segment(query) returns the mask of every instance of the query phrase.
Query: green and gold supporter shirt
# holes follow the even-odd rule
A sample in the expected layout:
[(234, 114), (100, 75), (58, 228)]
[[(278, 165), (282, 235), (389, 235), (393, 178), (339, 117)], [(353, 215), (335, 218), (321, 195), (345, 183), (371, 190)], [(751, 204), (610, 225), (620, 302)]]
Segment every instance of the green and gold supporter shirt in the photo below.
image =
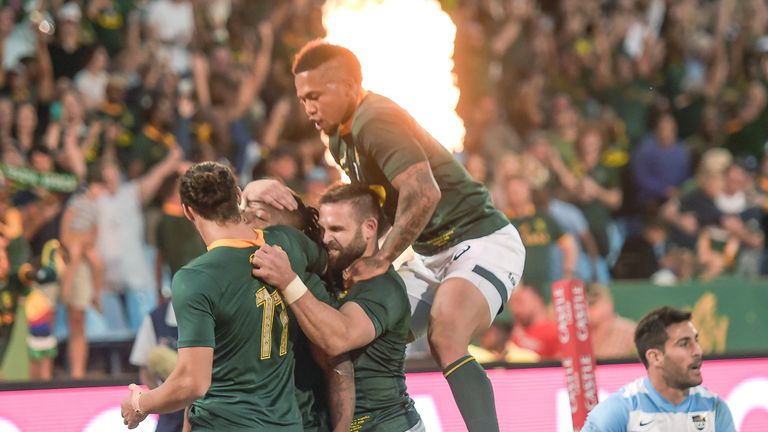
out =
[[(590, 230), (596, 241), (600, 254), (604, 256), (608, 254), (609, 250), (609, 241), (607, 227), (611, 219), (611, 209), (597, 198), (589, 202), (582, 202), (578, 204), (588, 223)], [(620, 177), (618, 171), (601, 163), (585, 174), (601, 187), (609, 190), (620, 187)]]
[[(29, 256), (29, 246), (23, 237), (19, 236), (12, 239), (6, 249), (9, 271), (7, 277), (0, 281), (0, 363), (2, 362), (6, 351), (9, 345), (19, 305), (19, 299), (30, 294), (30, 281), (25, 278), (30, 265), (25, 263)], [(0, 227), (7, 234), (11, 231), (6, 224)]]
[(485, 236), (507, 225), (509, 221), (493, 207), (487, 191), (483, 185), (474, 181), (453, 156), (412, 118), (406, 111), (384, 96), (369, 92), (357, 108), (351, 124), (351, 131), (344, 133), (340, 131), (330, 138), (329, 148), (333, 156), (352, 181), (375, 187), (384, 195), (384, 211), (390, 223), (394, 221), (399, 193), (391, 184), (392, 180), (411, 166), (422, 161), (428, 161), (441, 192), (441, 198), (430, 220), (414, 244), (414, 250), (420, 254), (431, 255), (466, 240)]
[(86, 153), (86, 158), (88, 162), (93, 162), (103, 155), (104, 147), (104, 143), (106, 139), (106, 131), (113, 124), (119, 127), (117, 136), (114, 137), (117, 148), (117, 154), (121, 164), (125, 165), (129, 162), (131, 149), (131, 144), (134, 138), (134, 130), (136, 127), (136, 120), (134, 115), (124, 103), (113, 103), (105, 102), (99, 109), (96, 115), (98, 119), (102, 122), (102, 133), (98, 142)]
[(130, 13), (134, 8), (136, 2), (129, 0), (110, 0), (102, 3), (94, 15), (88, 15), (89, 20), (95, 37), (108, 51), (110, 58), (113, 58), (120, 53), (124, 46), (124, 40), (123, 36), (125, 31), (127, 18)]
[(170, 267), (171, 275), (175, 274), (180, 268), (205, 252), (205, 245), (193, 224), (184, 215), (180, 205), (165, 203), (163, 207), (163, 213), (157, 227), (157, 243), (158, 251)]
[(369, 344), (350, 353), (355, 372), (356, 400), (355, 416), (350, 431), (402, 432), (415, 426), (420, 418), (407, 392), (405, 380), (405, 348), (408, 341), (411, 322), (410, 315), (410, 307), (404, 283), (391, 266), (387, 273), (359, 283), (346, 292), (341, 302), (355, 302), (362, 308), (374, 325), (376, 338)]
[(136, 161), (141, 161), (143, 164), (143, 170), (141, 174), (148, 172), (154, 166), (164, 159), (168, 155), (169, 151), (178, 145), (172, 133), (168, 132), (163, 132), (150, 125), (145, 125), (141, 132), (134, 138), (129, 148), (128, 165)]
[(317, 246), (298, 231), (283, 227), (256, 232), (255, 240), (221, 240), (209, 245), (209, 251), (194, 260), (177, 272), (172, 282), (173, 304), (177, 317), (179, 334), (178, 347), (210, 347), (214, 350), (211, 386), (205, 396), (192, 404), (188, 415), (194, 431), (302, 431), (302, 420), (297, 404), (294, 386), (294, 362), (293, 345), (297, 326), (291, 323), (288, 310), (277, 290), (252, 277), (249, 256), (265, 242), (281, 246), (287, 253), (294, 269), (301, 277), (310, 272), (320, 272), (325, 266), (325, 261)]
[(526, 265), (522, 277), (525, 282), (538, 288), (546, 301), (549, 302), (551, 292), (549, 286), (552, 281), (550, 276), (551, 266), (551, 249), (566, 234), (559, 224), (546, 213), (539, 211), (531, 205), (527, 212), (521, 214), (516, 214), (509, 209), (506, 213), (510, 221), (518, 230), (526, 250)]

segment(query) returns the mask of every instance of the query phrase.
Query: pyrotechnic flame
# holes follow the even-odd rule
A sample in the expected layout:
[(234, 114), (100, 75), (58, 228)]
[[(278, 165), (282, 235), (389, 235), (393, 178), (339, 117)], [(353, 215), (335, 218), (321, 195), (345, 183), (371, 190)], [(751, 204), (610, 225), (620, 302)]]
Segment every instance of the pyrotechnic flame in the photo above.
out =
[(323, 9), (323, 20), (329, 42), (347, 47), (356, 54), (362, 64), (363, 86), (368, 90), (387, 96), (404, 108), (443, 145), (452, 151), (460, 151), (465, 133), (463, 123), (455, 110), (459, 97), (459, 91), (455, 84), (452, 59), (456, 29), (454, 24), (436, 0), (327, 0)]

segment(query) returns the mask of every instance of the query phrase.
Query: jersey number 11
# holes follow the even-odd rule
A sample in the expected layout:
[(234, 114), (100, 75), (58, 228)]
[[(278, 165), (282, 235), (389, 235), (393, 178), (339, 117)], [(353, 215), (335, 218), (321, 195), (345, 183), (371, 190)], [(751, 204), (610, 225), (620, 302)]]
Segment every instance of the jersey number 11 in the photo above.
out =
[(269, 292), (265, 287), (261, 287), (256, 293), (256, 302), (258, 307), (264, 307), (262, 318), (261, 349), (260, 359), (265, 360), (271, 358), (272, 342), (272, 332), (275, 310), (278, 305), (280, 306), (279, 313), (279, 319), (282, 326), (280, 341), (279, 355), (283, 356), (287, 354), (288, 342), (288, 314), (284, 304), (282, 298), (277, 291)]

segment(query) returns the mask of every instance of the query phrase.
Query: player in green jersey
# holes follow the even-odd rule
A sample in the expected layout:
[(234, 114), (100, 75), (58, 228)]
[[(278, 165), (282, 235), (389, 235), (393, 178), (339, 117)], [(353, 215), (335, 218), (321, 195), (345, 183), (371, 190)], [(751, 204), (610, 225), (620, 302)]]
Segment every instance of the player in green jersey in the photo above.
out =
[[(330, 152), (352, 181), (377, 188), (382, 193), (384, 213), (392, 227), (379, 251), (354, 263), (346, 275), (347, 285), (386, 273), (391, 263), (411, 244), (416, 253), (414, 258), (398, 270), (408, 289), (412, 313), (412, 331), (417, 338), (427, 331), (432, 354), (442, 369), (469, 431), (498, 431), (492, 386), (484, 370), (468, 353), (467, 347), (472, 337), (485, 330), (507, 302), (512, 290), (522, 276), (525, 253), (519, 234), (504, 216), (494, 209), (484, 186), (474, 181), (452, 155), (413, 119), (404, 109), (385, 97), (362, 89), (361, 65), (353, 53), (345, 48), (314, 40), (301, 49), (293, 64), (297, 94), (311, 122), (330, 138)], [(275, 189), (273, 195), (288, 194)]]
[[(321, 350), (315, 348), (299, 328), (294, 346), (295, 352), (295, 365), (294, 374), (297, 401), (301, 412), (305, 432), (348, 431), (354, 412), (355, 399), (354, 390), (354, 368), (346, 355), (330, 358)], [(264, 192), (278, 185), (276, 180), (264, 179), (250, 182), (242, 193), (256, 199), (241, 201), (241, 208), (246, 221), (251, 227), (265, 230), (265, 242), (274, 245), (268, 235), (278, 225), (286, 225), (300, 230), (318, 244), (322, 244), (323, 229), (318, 225), (317, 209), (305, 206), (299, 198), (295, 199), (298, 206), (294, 211), (281, 210), (257, 200)], [(332, 305), (336, 304), (318, 275), (311, 275), (304, 281), (319, 300)]]
[(177, 365), (163, 385), (146, 393), (133, 385), (131, 393), (122, 403), (122, 414), (128, 427), (136, 427), (147, 414), (172, 412), (189, 406), (189, 421), (194, 431), (302, 431), (302, 421), (295, 396), (293, 371), (294, 365), (293, 344), (296, 326), (291, 325), (287, 306), (274, 288), (250, 275), (249, 257), (264, 244), (267, 237), (286, 251), (295, 270), (303, 277), (324, 271), (326, 262), (318, 246), (296, 230), (285, 228), (256, 233), (243, 221), (238, 206), (240, 194), (232, 172), (225, 166), (211, 161), (195, 165), (184, 174), (181, 181), (181, 198), (185, 216), (193, 222), (209, 250), (177, 272), (172, 283), (173, 305), (177, 316), (179, 335)]
[[(355, 417), (350, 430), (391, 432), (424, 431), (424, 426), (406, 389), (404, 367), (406, 346), (410, 330), (410, 311), (407, 293), (401, 279), (391, 266), (386, 273), (357, 283), (348, 290), (342, 290), (337, 294), (341, 304), (337, 311), (308, 292), (292, 271), (285, 253), (280, 249), (266, 246), (253, 255), (254, 274), (281, 290), (285, 300), (290, 306), (306, 336), (330, 355), (335, 356), (348, 352), (354, 365), (356, 398)], [(324, 243), (329, 252), (329, 272), (336, 277), (358, 258), (375, 254), (377, 247), (379, 222), (381, 218), (377, 195), (364, 185), (346, 185), (333, 188), (321, 198), (320, 224), (324, 229)]]

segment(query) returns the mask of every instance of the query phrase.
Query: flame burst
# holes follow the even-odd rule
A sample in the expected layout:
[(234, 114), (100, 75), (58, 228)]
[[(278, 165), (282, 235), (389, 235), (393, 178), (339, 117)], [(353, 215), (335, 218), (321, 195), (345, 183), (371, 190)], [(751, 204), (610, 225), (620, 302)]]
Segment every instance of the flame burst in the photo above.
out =
[(454, 152), (461, 150), (465, 131), (462, 121), (455, 110), (459, 97), (459, 91), (455, 84), (452, 59), (456, 29), (454, 24), (436, 0), (327, 0), (323, 9), (323, 20), (329, 42), (346, 47), (356, 54), (362, 65), (363, 85), (366, 89), (387, 96), (404, 108), (433, 136), (444, 146)]

